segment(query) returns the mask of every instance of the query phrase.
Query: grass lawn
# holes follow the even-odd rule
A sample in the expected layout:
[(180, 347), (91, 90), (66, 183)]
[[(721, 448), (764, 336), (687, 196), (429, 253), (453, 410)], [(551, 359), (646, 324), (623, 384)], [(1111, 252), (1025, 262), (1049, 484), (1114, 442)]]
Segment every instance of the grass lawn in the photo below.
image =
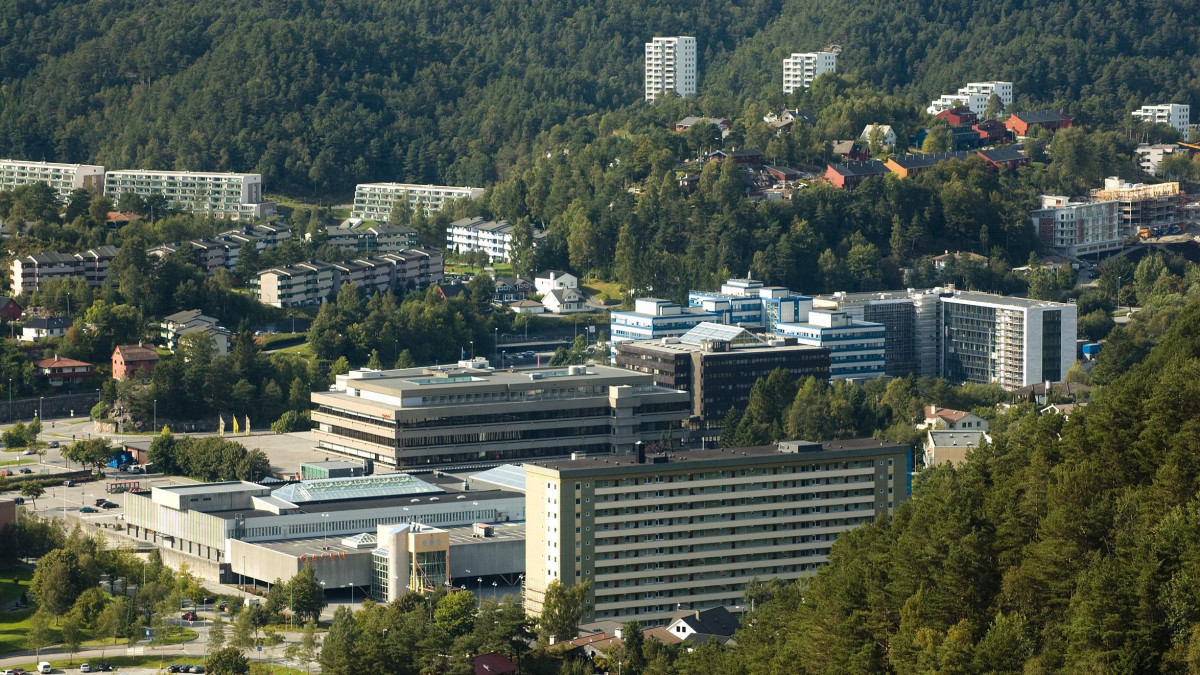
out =
[(314, 355), (310, 347), (307, 342), (295, 345), (281, 349), (273, 353), (295, 354), (307, 359), (313, 358)]
[[(26, 649), (25, 637), (28, 632), (30, 624), (29, 620), (36, 609), (31, 607), (26, 609), (10, 612), (0, 612), (0, 654), (5, 654)], [(51, 625), (52, 641), (58, 641), (58, 630)]]
[(623, 299), (623, 292), (619, 284), (612, 282), (608, 282), (597, 280), (590, 280), (582, 283), (582, 289), (598, 296), (600, 300), (607, 302), (613, 302), (620, 303)]
[(15, 566), (0, 571), (0, 603), (7, 603), (17, 599), (28, 590), (34, 571), (29, 567)]
[(306, 333), (273, 333), (267, 335), (257, 336), (256, 341), (261, 349), (268, 349), (275, 348), (277, 345), (300, 341), (306, 340)]
[(32, 456), (29, 458), (20, 458), (13, 460), (8, 460), (0, 461), (0, 466), (8, 466), (24, 464), (29, 463), (36, 463), (37, 459), (32, 458), (36, 456)]
[[(473, 267), (466, 265), (449, 263), (445, 265), (445, 272), (455, 274), (476, 274), (484, 271), (484, 269), (479, 267)], [(486, 266), (495, 269), (493, 276), (498, 277), (514, 276), (515, 274), (511, 263), (498, 263), (500, 262)]]

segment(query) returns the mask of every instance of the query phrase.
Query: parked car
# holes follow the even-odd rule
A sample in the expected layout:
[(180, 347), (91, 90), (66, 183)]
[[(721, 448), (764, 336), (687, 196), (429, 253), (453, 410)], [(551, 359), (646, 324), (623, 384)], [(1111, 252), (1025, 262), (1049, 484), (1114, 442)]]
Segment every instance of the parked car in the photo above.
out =
[(189, 667), (189, 672), (195, 674), (201, 674), (205, 673), (204, 666), (200, 665), (193, 665)]
[(104, 661), (99, 661), (93, 665), (93, 669), (98, 672), (110, 672), (113, 670), (112, 666), (108, 663)]
[(64, 484), (65, 487), (75, 487), (75, 482), (71, 480), (67, 480)]
[(197, 621), (197, 615), (194, 611), (190, 611), (182, 614), (182, 619), (186, 621)]
[(99, 498), (94, 501), (93, 506), (98, 507), (103, 506), (106, 502), (107, 504), (108, 500), (104, 498)]
[(23, 505), (25, 502), (24, 498), (19, 496), (13, 498), (13, 502), (18, 505)]
[(227, 602), (223, 601), (217, 605), (217, 610), (221, 612), (226, 612), (228, 608), (228, 606)]
[(84, 506), (79, 509), (79, 513), (97, 513), (100, 511), (93, 507), (88, 506)]
[(33, 450), (29, 449), (25, 449), (21, 454), (25, 456), (29, 456), (35, 454)]
[(27, 468), (20, 468), (18, 473), (25, 474), (32, 474), (33, 472), (31, 469)]
[(113, 502), (105, 502), (101, 507), (105, 509), (111, 509), (120, 508), (120, 506)]
[(80, 665), (80, 673), (90, 673), (91, 669), (90, 664), (85, 662)]
[(129, 473), (136, 474), (141, 474), (145, 472), (144, 468), (140, 466), (131, 466), (128, 470)]
[(58, 441), (51, 441), (49, 444), (49, 448), (59, 448), (60, 446), (60, 442)]

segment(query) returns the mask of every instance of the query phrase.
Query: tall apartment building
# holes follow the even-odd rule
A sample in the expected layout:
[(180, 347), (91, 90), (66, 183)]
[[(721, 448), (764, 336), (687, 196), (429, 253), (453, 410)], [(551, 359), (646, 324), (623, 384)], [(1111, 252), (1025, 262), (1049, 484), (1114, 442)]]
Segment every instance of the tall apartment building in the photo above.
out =
[[(326, 243), (337, 247), (353, 249), (365, 253), (395, 253), (420, 245), (416, 231), (406, 227), (384, 224), (366, 228), (358, 228), (343, 226), (329, 226), (325, 228)], [(311, 234), (306, 234), (306, 240), (312, 240)]]
[(312, 261), (261, 270), (251, 282), (251, 286), (260, 302), (277, 307), (295, 307), (318, 304), (337, 292), (345, 282), (353, 284), (370, 293), (392, 289), (422, 288), (441, 282), (445, 276), (442, 252), (420, 249), (407, 249), (397, 253), (389, 253), (337, 263)]
[(836, 72), (837, 55), (831, 52), (813, 52), (811, 53), (794, 53), (783, 60), (783, 93), (789, 94), (798, 89), (807, 89), (818, 76), (827, 73)]
[(0, 190), (7, 190), (33, 183), (45, 183), (54, 189), (61, 202), (65, 204), (74, 189), (87, 189), (99, 192), (103, 191), (105, 178), (105, 166), (53, 163), (5, 159), (0, 159)]
[(1077, 320), (1077, 309), (1075, 305), (979, 293), (962, 292), (941, 299), (941, 370), (943, 377), (954, 382), (998, 383), (1009, 390), (1046, 381), (1061, 381), (1074, 361)]
[(145, 197), (157, 195), (164, 197), (172, 208), (190, 212), (206, 213), (235, 218), (260, 218), (274, 214), (275, 204), (263, 199), (261, 174), (247, 173), (169, 171), (143, 170), (108, 171), (104, 180), (104, 193), (115, 201), (123, 194), (130, 193)]
[(1130, 113), (1133, 117), (1146, 122), (1167, 124), (1179, 132), (1184, 142), (1190, 142), (1190, 106), (1186, 104), (1163, 104), (1159, 105), (1146, 105), (1137, 110)]
[(645, 43), (645, 66), (644, 75), (645, 101), (653, 101), (664, 92), (673, 91), (682, 97), (695, 96), (697, 89), (697, 55), (695, 38), (687, 36), (656, 37), (650, 42)]
[(469, 462), (500, 462), (541, 457), (568, 456), (575, 452), (628, 455), (637, 441), (681, 440), (689, 410), (688, 393), (656, 386), (651, 376), (605, 366), (583, 366), (515, 372), (494, 371), (482, 359), (460, 362), (458, 366), (381, 371), (355, 371), (339, 378), (334, 391), (312, 393), (314, 436), (321, 450), (364, 458), (394, 466), (414, 466)]
[(1042, 208), (1031, 211), (1031, 218), (1035, 229), (1044, 246), (1073, 257), (1097, 254), (1122, 248), (1123, 242), (1121, 232), (1118, 201), (1075, 202), (1064, 196), (1042, 195)]
[(484, 193), (484, 188), (424, 185), (385, 182), (377, 183), (357, 184), (351, 217), (382, 222), (386, 222), (390, 219), (393, 207), (399, 203), (406, 203), (414, 213), (420, 210), (430, 214), (440, 211), (448, 202), (463, 198), (480, 198)]
[(666, 624), (678, 609), (697, 610), (717, 606), (738, 607), (750, 580), (791, 580), (810, 575), (827, 560), (831, 545), (841, 533), (885, 515), (910, 497), (911, 448), (869, 438), (821, 443), (790, 441), (771, 446), (683, 452), (623, 458), (593, 457), (526, 463), (525, 609), (534, 617), (542, 612), (547, 587), (553, 580), (569, 586), (592, 581), (582, 618), (584, 622), (638, 620), (647, 625)]
[(1004, 81), (987, 81), (985, 82), (970, 82), (964, 87), (959, 88), (955, 94), (945, 94), (933, 100), (926, 110), (929, 114), (933, 115), (962, 106), (966, 106), (978, 116), (984, 115), (986, 111), (988, 102), (992, 94), (996, 95), (1005, 107), (1011, 106), (1013, 102), (1013, 83)]
[(830, 356), (828, 349), (799, 344), (795, 339), (761, 339), (742, 328), (713, 323), (702, 323), (679, 338), (665, 338), (659, 341), (627, 341), (616, 343), (616, 366), (633, 371), (651, 374), (658, 385), (689, 392), (691, 398), (692, 416), (704, 421), (706, 427), (714, 427), (733, 408), (742, 411), (746, 407), (751, 389), (758, 380), (768, 376), (777, 368), (783, 368), (795, 379), (812, 376), (825, 380), (829, 378)]
[(1125, 236), (1136, 236), (1139, 229), (1169, 226), (1180, 221), (1179, 210), (1183, 196), (1178, 182), (1171, 182), (1156, 184), (1131, 184), (1116, 177), (1110, 177), (1105, 179), (1105, 188), (1091, 191), (1091, 201), (1115, 201), (1118, 205), (1121, 234)]

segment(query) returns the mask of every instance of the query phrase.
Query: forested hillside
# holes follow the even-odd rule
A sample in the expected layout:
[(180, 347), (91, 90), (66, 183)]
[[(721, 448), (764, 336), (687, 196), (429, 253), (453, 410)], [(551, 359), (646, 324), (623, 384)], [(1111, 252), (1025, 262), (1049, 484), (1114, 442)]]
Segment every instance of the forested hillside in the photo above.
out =
[(519, 157), (540, 150), (537, 135), (572, 117), (641, 105), (641, 43), (654, 34), (693, 34), (700, 40), (701, 108), (712, 114), (734, 115), (748, 98), (783, 100), (779, 88), (780, 59), (789, 51), (817, 49), (832, 41), (844, 44), (839, 68), (882, 92), (905, 94), (914, 105), (972, 79), (1006, 78), (1017, 82), (1018, 101), (1063, 107), (1082, 115), (1084, 122), (1112, 122), (1143, 99), (1193, 101), (1199, 94), (1200, 40), (1194, 8), (1181, 1), (1108, 3), (1097, 0), (977, 2), (890, 0), (869, 3), (799, 0), (592, 2), (452, 2), (448, 0), (386, 0), (285, 2), (81, 0), (18, 0), (0, 5), (0, 156), (105, 164), (109, 166), (259, 171), (271, 191), (345, 196), (359, 180), (390, 180), (488, 185)]
[[(735, 651), (748, 673), (1195, 673), (1200, 666), (1200, 473), (1196, 450), (1200, 443), (1200, 301), (1194, 296), (1147, 357), (1110, 385), (1094, 390), (1093, 402), (1069, 417), (1030, 414), (1008, 421), (1007, 428), (957, 471), (945, 464), (920, 475), (913, 502), (898, 509), (895, 519), (863, 527), (837, 540), (829, 563), (810, 584), (779, 589), (774, 600), (752, 615)], [(1146, 353), (1140, 338), (1125, 335), (1108, 343), (1118, 361)]]

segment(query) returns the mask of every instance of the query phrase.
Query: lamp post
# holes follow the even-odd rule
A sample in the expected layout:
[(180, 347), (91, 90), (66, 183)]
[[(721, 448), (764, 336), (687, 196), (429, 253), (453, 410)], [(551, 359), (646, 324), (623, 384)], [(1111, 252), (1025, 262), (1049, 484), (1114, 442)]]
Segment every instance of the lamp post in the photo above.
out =
[(39, 400), (39, 412), (38, 416), (39, 420), (44, 419), (43, 409), (44, 397), (40, 395)]
[(323, 550), (328, 550), (329, 517), (329, 513), (322, 513), (321, 517), (326, 520), (323, 521), (324, 527), (323, 526), (324, 534), (324, 545)]
[(479, 585), (479, 603), (481, 607), (482, 599), (482, 577), (477, 577), (477, 581)]
[(152, 431), (157, 429), (157, 401), (158, 400), (154, 399), (153, 404), (153, 416)]
[(475, 355), (474, 348), (474, 341), (470, 339), (471, 353), (471, 357), (473, 361)]
[(70, 305), (70, 294), (69, 290), (66, 294), (67, 302), (67, 316), (69, 317), (71, 316)]
[(12, 401), (12, 378), (8, 378), (8, 412), (11, 417)]

